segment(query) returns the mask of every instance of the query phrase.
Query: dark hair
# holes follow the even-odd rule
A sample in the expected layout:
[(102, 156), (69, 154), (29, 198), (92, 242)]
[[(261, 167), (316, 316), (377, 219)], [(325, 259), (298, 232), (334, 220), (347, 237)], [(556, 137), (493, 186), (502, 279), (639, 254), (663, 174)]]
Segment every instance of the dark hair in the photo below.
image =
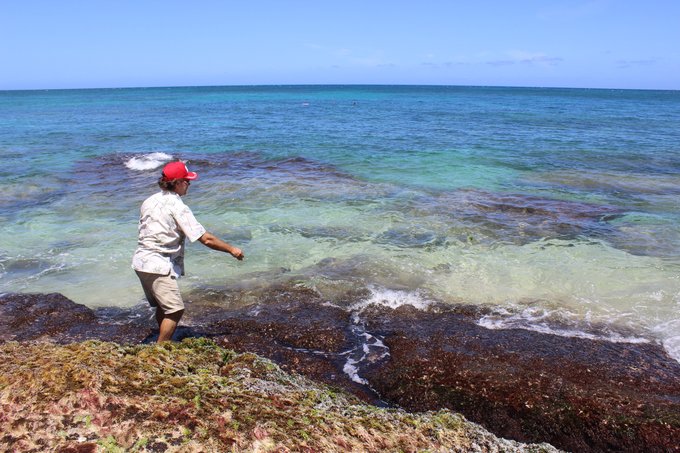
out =
[(172, 191), (174, 191), (176, 184), (182, 179), (166, 180), (163, 175), (158, 179), (158, 183), (159, 187), (163, 190)]

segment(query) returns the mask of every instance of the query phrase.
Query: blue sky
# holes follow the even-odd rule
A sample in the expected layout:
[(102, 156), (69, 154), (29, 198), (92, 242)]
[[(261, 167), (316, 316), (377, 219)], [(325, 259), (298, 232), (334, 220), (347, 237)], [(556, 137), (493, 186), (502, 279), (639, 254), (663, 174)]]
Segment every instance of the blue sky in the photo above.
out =
[(417, 84), (680, 89), (680, 0), (469, 1), (295, 0), (184, 1), (116, 0), (0, 0), (0, 89), (28, 89), (151, 86), (297, 84)]

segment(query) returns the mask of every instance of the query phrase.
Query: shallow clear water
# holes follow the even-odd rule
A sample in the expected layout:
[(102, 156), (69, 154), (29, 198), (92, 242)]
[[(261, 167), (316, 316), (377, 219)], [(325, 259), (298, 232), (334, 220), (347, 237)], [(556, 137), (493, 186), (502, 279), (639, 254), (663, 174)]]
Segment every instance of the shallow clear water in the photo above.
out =
[(0, 92), (0, 175), (4, 183), (0, 196), (0, 291), (58, 292), (89, 306), (132, 306), (143, 296), (131, 266), (140, 202), (154, 192), (162, 164), (172, 158), (182, 158), (201, 176), (184, 199), (207, 229), (244, 249), (247, 259), (241, 263), (196, 244), (189, 246), (184, 289), (189, 298), (224, 292), (246, 295), (276, 284), (294, 282), (316, 288), (330, 300), (355, 287), (371, 288), (373, 299), (431, 300), (489, 305), (493, 312), (479, 322), (492, 328), (526, 327), (568, 335), (604, 336), (617, 341), (661, 341), (674, 357), (680, 356), (680, 92), (658, 91), (450, 87), (302, 86), (294, 87), (236, 87)]

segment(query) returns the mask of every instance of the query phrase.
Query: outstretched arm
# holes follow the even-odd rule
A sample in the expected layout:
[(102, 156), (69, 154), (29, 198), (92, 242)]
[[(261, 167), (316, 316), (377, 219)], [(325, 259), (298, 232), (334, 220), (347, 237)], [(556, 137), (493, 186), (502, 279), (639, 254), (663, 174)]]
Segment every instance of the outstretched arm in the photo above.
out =
[(198, 240), (203, 244), (208, 247), (212, 249), (228, 253), (238, 260), (242, 260), (244, 257), (244, 255), (240, 248), (235, 247), (220, 239), (208, 232), (205, 232)]

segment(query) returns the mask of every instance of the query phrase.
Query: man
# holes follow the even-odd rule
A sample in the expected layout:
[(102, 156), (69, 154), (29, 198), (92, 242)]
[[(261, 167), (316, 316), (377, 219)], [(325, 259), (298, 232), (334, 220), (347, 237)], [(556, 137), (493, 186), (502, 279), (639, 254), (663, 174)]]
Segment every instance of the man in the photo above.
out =
[(157, 184), (162, 190), (146, 199), (141, 207), (139, 226), (138, 246), (133, 256), (132, 265), (138, 276), (149, 304), (156, 308), (156, 319), (160, 329), (158, 343), (170, 340), (184, 312), (184, 305), (176, 279), (184, 274), (184, 251), (185, 237), (193, 243), (197, 240), (212, 249), (228, 253), (240, 261), (245, 257), (240, 249), (221, 240), (210, 233), (196, 220), (192, 212), (180, 198), (186, 194), (192, 181), (199, 176), (194, 172), (190, 172), (182, 161), (167, 163)]

